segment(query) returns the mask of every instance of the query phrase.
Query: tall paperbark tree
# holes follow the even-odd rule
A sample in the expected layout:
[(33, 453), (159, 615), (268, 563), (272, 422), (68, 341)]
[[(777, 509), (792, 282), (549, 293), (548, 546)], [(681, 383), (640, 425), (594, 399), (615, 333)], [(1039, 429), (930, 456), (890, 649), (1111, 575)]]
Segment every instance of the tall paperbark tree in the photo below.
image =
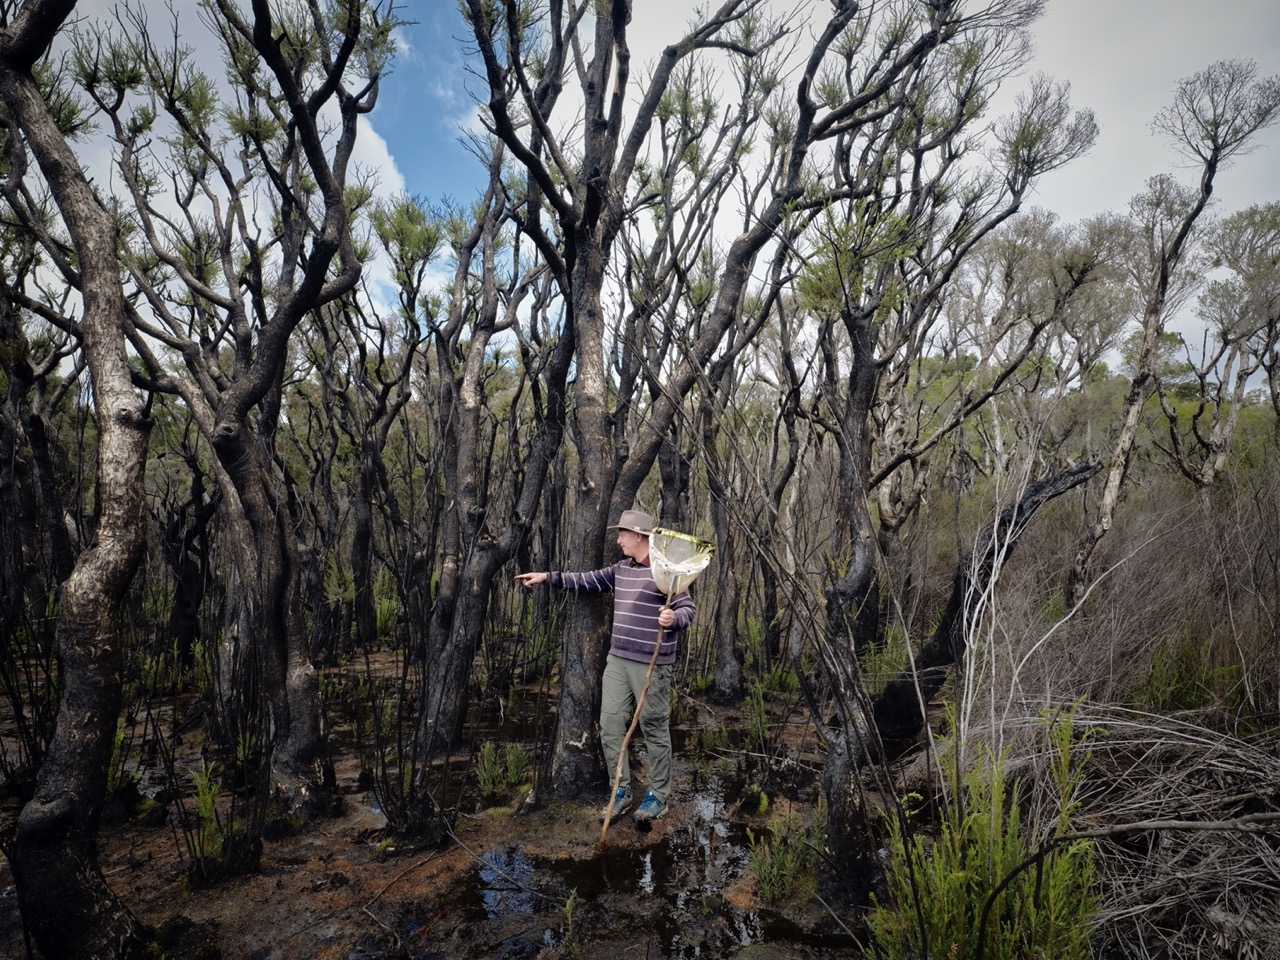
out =
[(1132, 280), (1143, 302), (1133, 374), (1119, 429), (1110, 456), (1104, 484), (1088, 530), (1078, 550), (1065, 587), (1067, 604), (1073, 607), (1080, 603), (1091, 581), (1093, 557), (1112, 526), (1136, 443), (1144, 410), (1156, 386), (1158, 351), (1172, 306), (1195, 279), (1185, 268), (1196, 246), (1195, 231), (1209, 204), (1219, 172), (1249, 147), (1255, 135), (1280, 117), (1280, 77), (1258, 79), (1254, 63), (1222, 60), (1181, 82), (1172, 104), (1156, 117), (1154, 127), (1165, 134), (1178, 152), (1195, 164), (1199, 179), (1193, 187), (1182, 186), (1168, 174), (1150, 179), (1147, 190), (1130, 204), (1137, 246), (1132, 264)]
[[(98, 432), (95, 543), (79, 555), (59, 597), (56, 645), (62, 688), (54, 734), (38, 777), (35, 795), (21, 810), (15, 841), (13, 864), (24, 922), (45, 957), (125, 957), (140, 950), (146, 939), (143, 928), (106, 884), (97, 860), (97, 837), (121, 695), (121, 628), (118, 608), (145, 548), (144, 472), (150, 423), (146, 407), (132, 386), (125, 338), (126, 306), (116, 256), (116, 223), (111, 213), (100, 204), (31, 73), (75, 5), (71, 0), (32, 0), (0, 32), (0, 97), (34, 157), (55, 199), (77, 255), (82, 311), (78, 327), (91, 381)], [(10, 153), (24, 147), (11, 142)]]

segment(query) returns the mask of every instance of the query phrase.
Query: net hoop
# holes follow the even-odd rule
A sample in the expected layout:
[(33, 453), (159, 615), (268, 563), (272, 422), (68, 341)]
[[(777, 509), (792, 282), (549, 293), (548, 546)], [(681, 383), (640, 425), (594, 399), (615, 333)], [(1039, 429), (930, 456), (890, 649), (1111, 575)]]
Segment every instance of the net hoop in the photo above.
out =
[(715, 552), (715, 544), (692, 535), (656, 526), (650, 534), (650, 562), (653, 579), (660, 590), (669, 595), (679, 593), (687, 589), (702, 571), (708, 567)]

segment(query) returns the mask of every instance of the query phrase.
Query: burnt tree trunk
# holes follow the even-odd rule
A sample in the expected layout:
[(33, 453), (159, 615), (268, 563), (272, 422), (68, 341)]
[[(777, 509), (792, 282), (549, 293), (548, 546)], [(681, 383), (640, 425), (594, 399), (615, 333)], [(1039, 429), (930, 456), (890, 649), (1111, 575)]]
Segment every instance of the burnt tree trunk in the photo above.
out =
[(733, 569), (734, 543), (727, 500), (729, 494), (724, 483), (725, 469), (716, 447), (719, 420), (724, 411), (709, 397), (704, 401), (700, 414), (712, 526), (718, 556), (714, 634), (715, 659), (712, 698), (718, 704), (741, 703), (744, 690), (743, 670), (744, 654), (739, 638), (738, 608), (739, 604), (738, 570)]
[(962, 660), (971, 623), (971, 604), (988, 590), (997, 557), (1006, 562), (1023, 532), (1037, 510), (1046, 503), (1085, 482), (1101, 469), (1101, 464), (1084, 464), (1028, 486), (1017, 503), (1003, 511), (996, 520), (982, 529), (975, 539), (973, 551), (960, 561), (955, 572), (953, 590), (942, 617), (934, 632), (915, 655), (913, 664), (891, 680), (871, 704), (872, 720), (880, 739), (887, 744), (899, 744), (914, 738), (923, 728), (925, 720), (920, 704), (926, 704), (938, 693), (954, 665)]
[[(505, 444), (496, 443), (497, 422), (487, 392), (488, 347), (497, 330), (511, 325), (524, 297), (531, 289), (537, 273), (527, 273), (500, 288), (498, 261), (501, 230), (507, 214), (499, 177), (505, 152), (495, 149), (490, 166), (491, 183), (476, 225), (458, 252), (448, 323), (440, 330), (436, 344), (441, 374), (439, 418), (444, 451), (442, 470), (445, 488), (452, 494), (441, 523), (442, 556), (438, 591), (426, 638), (425, 677), (420, 701), (416, 742), (424, 760), (434, 759), (458, 741), (467, 715), (473, 663), (490, 616), (493, 587), (499, 571), (525, 542), (563, 431), (563, 391), (572, 358), (571, 341), (552, 348), (547, 365), (529, 364), (539, 392), (545, 388), (551, 402), (538, 417), (532, 441), (523, 445), (517, 429), (509, 427)], [(515, 475), (509, 521), (501, 526), (489, 519), (493, 506), (495, 472)], [(427, 785), (428, 768), (425, 763), (415, 770), (414, 820), (424, 828), (433, 806)], [(490, 458), (500, 445), (509, 461), (506, 469), (495, 468)], [(458, 375), (450, 375), (458, 356), (464, 357)], [(466, 291), (478, 281), (479, 296), (473, 299)]]
[[(271, 789), (287, 813), (309, 819), (331, 813), (340, 800), (322, 729), (318, 680), (303, 630), (300, 549), (291, 512), (278, 483), (273, 482), (270, 456), (265, 443), (247, 423), (238, 430), (223, 430), (214, 446), (239, 496), (223, 497), (224, 512), (240, 593), (229, 598), (226, 644), (239, 645), (235, 652), (243, 665), (246, 654), (252, 659), (252, 682), (259, 685), (266, 713), (264, 730), (250, 730), (269, 751)], [(233, 719), (236, 724), (250, 723), (257, 710), (251, 690), (226, 690), (236, 703), (247, 704), (247, 716)], [(237, 670), (237, 682), (247, 678), (243, 670)]]
[(187, 504), (171, 504), (164, 519), (162, 550), (171, 570), (174, 582), (172, 606), (164, 641), (165, 649), (156, 649), (158, 654), (173, 650), (179, 664), (185, 669), (195, 663), (195, 652), (201, 634), (200, 611), (204, 601), (210, 566), (209, 547), (210, 524), (217, 510), (216, 498), (206, 497), (204, 472), (194, 454), (187, 453), (184, 458), (192, 477), (190, 498)]
[(12, 861), (24, 923), (45, 957), (122, 957), (139, 953), (146, 939), (144, 929), (107, 886), (97, 859), (97, 834), (121, 698), (121, 631), (118, 610), (145, 548), (144, 470), (151, 422), (133, 389), (124, 335), (125, 303), (116, 260), (117, 240), (113, 217), (101, 206), (39, 92), (31, 71), (74, 6), (71, 0), (28, 3), (0, 34), (0, 96), (24, 135), (58, 204), (78, 257), (83, 308), (80, 329), (92, 384), (98, 432), (96, 542), (81, 554), (61, 591), (55, 643), (63, 688), (53, 738), (38, 776), (35, 794), (20, 813)]
[[(822, 667), (831, 686), (839, 724), (828, 732), (829, 748), (825, 764), (823, 786), (828, 822), (828, 845), (846, 884), (869, 875), (869, 841), (856, 759), (862, 750), (859, 729), (858, 690), (855, 665), (858, 652), (877, 635), (879, 606), (876, 539), (866, 494), (870, 460), (869, 412), (876, 385), (874, 306), (860, 306), (846, 302), (840, 311), (852, 349), (835, 438), (840, 451), (838, 490), (840, 520), (847, 524), (849, 551), (845, 569), (826, 590), (827, 641), (820, 645)], [(832, 352), (826, 358), (828, 393), (834, 397), (841, 363)]]
[(53, 731), (54, 692), (52, 631), (32, 612), (44, 610), (56, 589), (69, 575), (75, 561), (64, 519), (65, 510), (56, 479), (55, 456), (46, 417), (31, 406), (39, 375), (32, 367), (29, 346), (18, 321), (18, 309), (0, 281), (0, 369), (7, 379), (7, 393), (0, 401), (0, 687), (9, 703), (19, 749), (16, 758), (10, 759), (10, 784), (18, 796), (26, 797)]

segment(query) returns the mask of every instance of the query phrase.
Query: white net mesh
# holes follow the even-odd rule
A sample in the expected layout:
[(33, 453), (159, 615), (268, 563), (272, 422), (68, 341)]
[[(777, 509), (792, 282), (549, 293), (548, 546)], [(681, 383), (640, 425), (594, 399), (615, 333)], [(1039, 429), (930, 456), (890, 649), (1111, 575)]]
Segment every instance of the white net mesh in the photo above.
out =
[(653, 578), (658, 588), (669, 595), (678, 593), (686, 589), (709, 564), (714, 554), (714, 544), (688, 534), (656, 527), (650, 536), (650, 561)]

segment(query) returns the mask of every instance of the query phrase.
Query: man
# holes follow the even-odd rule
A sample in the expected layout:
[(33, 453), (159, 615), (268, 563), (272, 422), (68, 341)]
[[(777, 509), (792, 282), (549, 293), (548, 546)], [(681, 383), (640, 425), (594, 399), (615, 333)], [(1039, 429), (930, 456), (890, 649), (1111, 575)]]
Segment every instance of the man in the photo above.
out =
[(515, 577), (528, 589), (545, 582), (558, 589), (614, 593), (614, 605), (610, 647), (602, 682), (601, 735), (610, 783), (622, 754), (622, 775), (618, 789), (601, 814), (602, 822), (612, 802), (611, 820), (629, 809), (632, 799), (629, 759), (622, 751), (623, 742), (642, 689), (650, 660), (661, 635), (660, 648), (640, 720), (648, 755), (649, 788), (634, 815), (637, 822), (653, 821), (668, 812), (672, 748), (669, 724), (671, 682), (678, 636), (693, 620), (697, 609), (687, 590), (672, 597), (669, 607), (653, 579), (649, 564), (652, 516), (641, 511), (627, 509), (610, 529), (618, 529), (617, 544), (626, 558), (611, 566), (590, 572), (529, 572)]

